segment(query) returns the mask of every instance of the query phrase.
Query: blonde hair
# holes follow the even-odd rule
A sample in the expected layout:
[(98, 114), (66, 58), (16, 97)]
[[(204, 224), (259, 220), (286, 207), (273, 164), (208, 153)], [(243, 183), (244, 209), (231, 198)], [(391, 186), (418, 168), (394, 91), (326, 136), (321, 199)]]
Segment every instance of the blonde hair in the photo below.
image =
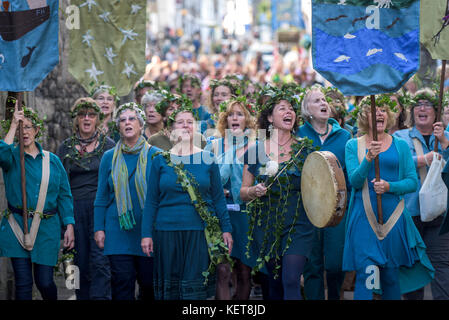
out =
[[(370, 124), (368, 116), (371, 112), (370, 97), (366, 97), (361, 100), (360, 105), (361, 110), (358, 115), (357, 120), (358, 127), (360, 132), (365, 134), (369, 133)], [(393, 127), (395, 123), (395, 113), (390, 109), (388, 105), (381, 106), (376, 106), (376, 108), (382, 108), (386, 110), (387, 114), (387, 120), (386, 129), (387, 131)]]
[(229, 115), (233, 110), (234, 106), (239, 106), (241, 109), (245, 117), (245, 129), (251, 129), (251, 133), (255, 135), (256, 127), (256, 121), (254, 117), (250, 113), (243, 103), (239, 101), (232, 101), (227, 104), (226, 111), (220, 113), (219, 118), (217, 122), (216, 129), (221, 136), (221, 137), (225, 137), (225, 131), (228, 127), (227, 119)]

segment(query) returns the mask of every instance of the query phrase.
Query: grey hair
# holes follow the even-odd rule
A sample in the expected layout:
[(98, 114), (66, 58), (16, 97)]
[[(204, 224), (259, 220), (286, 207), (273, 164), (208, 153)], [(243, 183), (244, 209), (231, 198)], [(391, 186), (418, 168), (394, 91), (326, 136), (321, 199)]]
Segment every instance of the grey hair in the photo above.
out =
[(161, 94), (157, 92), (146, 92), (142, 98), (141, 101), (141, 103), (145, 108), (147, 104), (155, 102), (154, 103), (156, 104), (164, 99), (164, 96)]
[(308, 90), (304, 96), (304, 97), (301, 104), (301, 115), (304, 120), (307, 121), (310, 119), (311, 115), (311, 114), (308, 107), (311, 94), (315, 91), (319, 91), (323, 92), (323, 88), (321, 85), (315, 84)]
[(95, 101), (96, 100), (98, 96), (102, 93), (109, 93), (112, 88), (111, 86), (106, 85), (102, 85), (97, 88), (96, 89), (92, 95), (92, 97)]
[(145, 121), (145, 115), (143, 111), (140, 106), (135, 103), (130, 102), (121, 106), (120, 106), (115, 116), (115, 123), (118, 129), (120, 126), (120, 115), (126, 110), (136, 111), (135, 112), (137, 117), (142, 128), (144, 127)]

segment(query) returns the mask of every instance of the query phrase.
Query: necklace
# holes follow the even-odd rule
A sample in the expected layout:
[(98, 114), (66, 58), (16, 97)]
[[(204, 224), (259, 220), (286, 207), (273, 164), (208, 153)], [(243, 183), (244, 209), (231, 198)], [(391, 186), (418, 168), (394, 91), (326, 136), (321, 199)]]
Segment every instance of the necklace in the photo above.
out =
[(291, 135), (290, 137), (285, 143), (281, 144), (276, 141), (274, 142), (279, 146), (279, 150), (283, 150), (283, 147), (292, 139)]
[[(283, 157), (284, 155), (285, 157), (284, 147), (292, 138), (292, 136), (290, 136), (290, 137), (285, 143), (281, 144), (276, 141), (274, 141), (278, 146), (279, 148), (279, 156)], [(269, 156), (274, 156), (274, 153), (272, 152), (270, 152)], [(270, 139), (270, 141), (273, 141), (273, 140)]]
[(320, 133), (315, 130), (320, 137), (322, 137), (328, 134), (329, 130), (329, 124), (327, 124), (326, 127), (326, 131), (324, 133)]

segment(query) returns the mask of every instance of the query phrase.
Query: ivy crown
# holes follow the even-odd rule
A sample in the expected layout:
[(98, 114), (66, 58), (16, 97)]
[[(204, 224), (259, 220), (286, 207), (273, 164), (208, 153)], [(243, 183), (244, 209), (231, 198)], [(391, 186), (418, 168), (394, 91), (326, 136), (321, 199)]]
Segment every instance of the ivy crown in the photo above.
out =
[(297, 113), (300, 109), (300, 101), (304, 95), (304, 92), (302, 91), (298, 94), (289, 88), (283, 90), (276, 87), (271, 87), (262, 91), (261, 95), (268, 97), (267, 101), (263, 104), (262, 103), (258, 104), (259, 108), (259, 111), (270, 109), (270, 110), (274, 109), (275, 105), (279, 103), (281, 100), (285, 100), (289, 102), (295, 111)]
[(118, 94), (117, 93), (117, 89), (113, 86), (105, 85), (103, 82), (102, 84), (98, 86), (93, 88), (90, 93), (91, 98), (92, 97), (98, 93), (102, 92), (106, 92), (115, 98), (114, 99), (114, 100), (116, 104), (119, 100)]
[(249, 111), (250, 115), (255, 116), (257, 111), (253, 105), (249, 102), (248, 101), (246, 96), (239, 96), (235, 97), (231, 97), (228, 101), (221, 102), (219, 108), (220, 113), (222, 112), (226, 112), (229, 105), (234, 102), (238, 102), (241, 104)]
[(190, 74), (187, 74), (179, 76), (178, 80), (178, 84), (179, 86), (178, 90), (181, 91), (182, 89), (183, 84), (187, 81), (190, 81), (192, 86), (199, 88), (201, 88), (201, 80), (195, 75)]
[(239, 88), (238, 87), (238, 86), (228, 79), (224, 79), (216, 80), (218, 79), (213, 79), (212, 81), (211, 79), (210, 85), (211, 93), (213, 93), (216, 88), (220, 86), (224, 86), (228, 87), (231, 91), (231, 94), (234, 95), (238, 95), (241, 93)]
[(197, 112), (194, 111), (192, 107), (192, 103), (189, 99), (190, 103), (185, 103), (179, 106), (179, 108), (174, 111), (168, 118), (167, 121), (167, 127), (171, 127), (175, 121), (176, 117), (178, 114), (183, 112), (187, 112), (191, 113), (196, 121), (198, 121), (199, 120)]
[(145, 122), (146, 118), (143, 106), (135, 102), (127, 102), (129, 103), (122, 104), (118, 109), (116, 113), (116, 119), (118, 119), (119, 115), (124, 111), (127, 109), (133, 110), (141, 116), (144, 122)]
[(411, 101), (411, 106), (414, 107), (418, 104), (419, 100), (426, 100), (430, 102), (433, 106), (434, 108), (438, 107), (439, 103), (439, 100), (436, 94), (432, 94), (434, 93), (430, 91), (429, 92), (425, 91), (421, 92), (420, 92), (414, 96), (413, 97)]
[[(29, 119), (34, 127), (38, 128), (39, 130), (36, 136), (36, 138), (38, 138), (42, 136), (45, 130), (44, 126), (44, 122), (38, 115), (36, 111), (32, 109), (27, 107), (23, 101), (22, 103), (22, 109), (24, 113), (25, 118)], [(11, 125), (11, 120), (2, 120), (1, 123), (1, 127), (6, 134), (9, 130)], [(15, 105), (17, 99), (13, 97), (9, 96), (7, 100), (11, 105)], [(10, 110), (11, 113), (14, 113), (15, 110), (13, 106)]]
[(160, 90), (162, 91), (158, 91), (163, 97), (163, 99), (155, 105), (155, 108), (158, 113), (162, 115), (165, 115), (166, 111), (169, 107), (172, 104), (176, 104), (180, 106), (184, 105), (188, 105), (192, 106), (192, 101), (184, 94), (174, 94), (166, 90)]
[(104, 118), (104, 114), (101, 110), (99, 106), (95, 103), (88, 102), (87, 100), (76, 105), (72, 111), (71, 112), (71, 117), (73, 118), (77, 117), (79, 111), (83, 109), (87, 110), (88, 109), (93, 109), (99, 116), (100, 121), (102, 121)]

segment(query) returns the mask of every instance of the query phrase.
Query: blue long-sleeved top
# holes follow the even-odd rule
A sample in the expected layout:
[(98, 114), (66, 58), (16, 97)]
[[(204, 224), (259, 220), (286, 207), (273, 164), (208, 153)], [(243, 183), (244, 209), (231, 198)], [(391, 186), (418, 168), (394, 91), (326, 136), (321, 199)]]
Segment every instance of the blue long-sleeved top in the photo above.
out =
[[(135, 172), (129, 180), (129, 189), (132, 201), (134, 218), (136, 223), (134, 227), (130, 230), (122, 230), (119, 223), (117, 207), (111, 174), (112, 168), (112, 160), (115, 148), (105, 152), (101, 160), (99, 171), (98, 186), (96, 197), (94, 204), (94, 232), (99, 231), (105, 231), (104, 255), (124, 254), (129, 255), (145, 256), (141, 248), (140, 243), (141, 238), (140, 235), (142, 215), (142, 210), (138, 198), (135, 183)], [(129, 154), (123, 153), (124, 159), (127, 166), (128, 174), (131, 175), (137, 164), (139, 154)], [(152, 155), (161, 150), (153, 146), (148, 153), (146, 172), (147, 189), (152, 188), (152, 184), (148, 181), (151, 175)]]
[[(389, 192), (401, 196), (415, 191), (418, 184), (418, 180), (413, 162), (408, 145), (405, 141), (394, 136), (392, 142), (397, 149), (400, 158), (399, 175), (399, 181), (387, 181), (390, 186)], [(349, 181), (353, 188), (353, 193), (363, 188), (364, 182), (368, 175), (370, 168), (374, 165), (374, 161), (368, 162), (365, 157), (359, 165), (357, 149), (357, 139), (355, 138), (349, 141), (346, 145), (346, 164)]]
[[(49, 183), (44, 208), (44, 212), (57, 210), (57, 214), (41, 220), (39, 229), (33, 250), (29, 252), (22, 248), (15, 236), (6, 218), (2, 219), (0, 227), (0, 255), (9, 257), (30, 258), (35, 263), (52, 266), (56, 265), (60, 245), (61, 233), (61, 225), (74, 224), (73, 201), (67, 174), (59, 158), (54, 153), (50, 153), (50, 172)], [(0, 139), (0, 166), (3, 171), (7, 200), (10, 205), (16, 208), (22, 208), (20, 153), (18, 146), (10, 145)], [(27, 210), (34, 210), (37, 204), (42, 176), (42, 164), (44, 155), (41, 145), (36, 142), (39, 152), (35, 158), (25, 152), (26, 189), (27, 205)], [(18, 225), (23, 229), (23, 222), (22, 215), (13, 213)], [(30, 228), (33, 219), (29, 218), (28, 223)]]
[[(412, 154), (416, 172), (418, 175), (417, 158), (416, 151), (413, 142), (413, 138), (417, 138), (422, 145), (424, 154), (428, 153), (434, 149), (435, 137), (432, 133), (429, 142), (429, 146), (428, 148), (424, 138), (417, 128), (413, 127), (414, 128), (396, 131), (393, 135), (402, 139), (405, 140)], [(409, 193), (405, 195), (405, 200), (406, 206), (408, 210), (412, 216), (417, 216), (420, 214), (419, 195), (419, 191), (421, 187), (421, 182), (422, 181), (418, 180), (418, 187), (415, 192)], [(449, 148), (442, 150), (440, 144), (438, 144), (438, 152), (442, 154), (444, 159), (447, 160), (449, 157)], [(444, 131), (444, 135), (449, 139), (449, 132)]]
[(313, 142), (313, 147), (320, 147), (320, 151), (330, 151), (336, 156), (339, 161), (345, 176), (348, 192), (350, 191), (350, 184), (347, 177), (346, 167), (345, 160), (345, 148), (346, 144), (351, 138), (351, 134), (345, 129), (341, 128), (337, 121), (333, 118), (329, 118), (328, 123), (332, 125), (332, 129), (323, 144), (320, 137), (309, 122), (305, 122), (305, 124), (300, 127), (297, 133), (297, 136), (310, 138)]
[[(186, 230), (204, 230), (204, 223), (194, 207), (188, 194), (177, 181), (178, 177), (173, 168), (168, 165), (163, 155), (157, 155), (153, 160), (148, 190), (142, 220), (142, 237), (153, 237), (153, 230), (173, 231)], [(197, 182), (199, 187), (199, 191), (204, 201), (206, 201), (210, 212), (218, 217), (222, 232), (231, 232), (232, 228), (230, 222), (219, 171), (218, 166), (212, 153), (206, 151), (202, 151), (189, 156), (180, 156), (172, 155), (172, 163), (184, 163), (184, 169), (192, 174)]]

